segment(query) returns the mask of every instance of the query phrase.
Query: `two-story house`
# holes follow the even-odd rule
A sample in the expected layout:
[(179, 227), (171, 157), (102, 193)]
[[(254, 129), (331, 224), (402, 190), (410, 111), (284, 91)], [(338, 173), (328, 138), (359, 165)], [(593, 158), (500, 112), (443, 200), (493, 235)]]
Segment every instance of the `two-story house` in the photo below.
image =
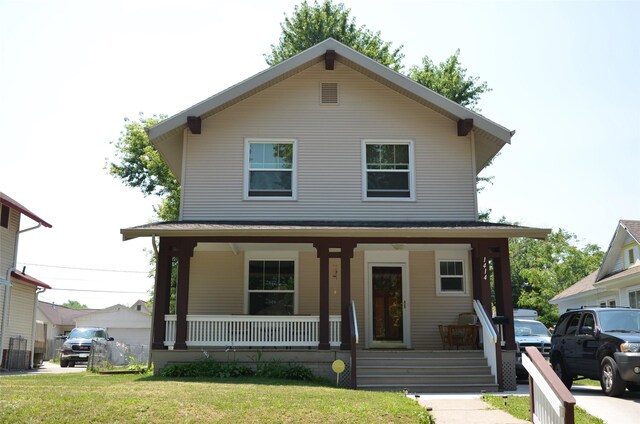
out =
[(555, 296), (550, 302), (557, 305), (561, 314), (571, 308), (578, 308), (582, 306), (628, 306), (634, 308), (640, 308), (640, 220), (620, 220), (617, 226), (600, 268)]
[[(41, 227), (51, 227), (51, 225), (8, 196), (0, 192), (0, 349), (2, 353), (0, 368), (23, 369), (32, 367), (35, 348), (37, 297), (39, 292), (52, 287), (16, 269), (18, 243), (20, 234)], [(20, 229), (21, 216), (26, 216), (37, 224), (31, 227)]]
[[(549, 230), (479, 222), (475, 177), (510, 140), (513, 132), (449, 100), (330, 38), (311, 48), (185, 110), (149, 129), (149, 137), (182, 184), (180, 221), (149, 224), (121, 230), (125, 240), (140, 237), (159, 239), (153, 320), (152, 355), (156, 371), (168, 363), (203, 358), (202, 350), (255, 348), (268, 349), (282, 361), (314, 362), (317, 373), (326, 373), (335, 358), (344, 359), (352, 377), (357, 374), (357, 387), (375, 387), (365, 382), (364, 364), (349, 370), (349, 365), (377, 352), (385, 363), (396, 362), (409, 352), (422, 357), (451, 346), (439, 335), (439, 325), (457, 323), (459, 315), (480, 312), (486, 325), (494, 308), (498, 315), (512, 317), (508, 237), (546, 237)], [(492, 382), (503, 384), (503, 373), (494, 342), (479, 342), (492, 357)], [(170, 276), (173, 263), (178, 263), (176, 310), (170, 312)], [(375, 388), (425, 387), (427, 379), (403, 383), (392, 377)], [(513, 324), (507, 318), (502, 327), (508, 353), (515, 349)], [(355, 329), (359, 335), (357, 346), (351, 344)]]

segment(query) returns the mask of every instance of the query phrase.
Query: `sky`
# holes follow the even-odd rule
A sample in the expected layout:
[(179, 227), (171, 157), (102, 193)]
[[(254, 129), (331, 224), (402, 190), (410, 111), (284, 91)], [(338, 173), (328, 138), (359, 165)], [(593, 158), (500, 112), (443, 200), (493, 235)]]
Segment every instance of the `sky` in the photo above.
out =
[[(119, 230), (154, 221), (153, 207), (158, 201), (108, 175), (104, 165), (115, 155), (112, 143), (118, 139), (126, 117), (136, 119), (139, 113), (173, 115), (267, 68), (264, 56), (281, 36), (280, 24), (299, 1), (172, 1), (112, 0), (107, 2), (47, 0), (0, 0), (0, 189), (54, 226), (21, 234), (18, 255), (18, 268), (54, 287), (40, 295), (41, 300), (61, 304), (72, 298), (94, 309), (146, 299), (154, 281), (148, 276), (151, 245), (149, 238), (123, 242)], [(357, 24), (379, 32), (384, 40), (403, 47), (405, 72), (426, 55), (438, 64), (460, 48), (460, 59), (468, 74), (488, 83), (492, 91), (483, 95), (479, 105), (484, 116), (517, 133), (483, 175), (495, 178), (479, 195), (480, 210), (490, 209), (493, 221), (503, 217), (528, 226), (566, 230), (577, 235), (580, 244), (593, 243), (606, 250), (619, 219), (640, 219), (639, 173), (640, 155), (640, 77), (640, 1), (615, 2), (549, 1), (389, 1), (359, 0), (345, 2)], [(23, 228), (34, 224), (25, 218)]]

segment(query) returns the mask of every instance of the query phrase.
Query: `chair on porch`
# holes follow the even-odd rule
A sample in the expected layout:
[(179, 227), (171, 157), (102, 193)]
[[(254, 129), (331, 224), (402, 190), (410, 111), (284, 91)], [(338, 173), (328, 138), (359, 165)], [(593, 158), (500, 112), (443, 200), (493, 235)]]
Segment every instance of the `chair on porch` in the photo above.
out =
[(461, 346), (464, 347), (468, 346), (471, 349), (478, 349), (478, 333), (477, 318), (474, 313), (461, 313), (458, 317), (458, 323), (445, 325), (443, 324), (438, 325), (440, 335), (444, 351), (446, 349), (452, 350), (454, 346), (458, 350)]

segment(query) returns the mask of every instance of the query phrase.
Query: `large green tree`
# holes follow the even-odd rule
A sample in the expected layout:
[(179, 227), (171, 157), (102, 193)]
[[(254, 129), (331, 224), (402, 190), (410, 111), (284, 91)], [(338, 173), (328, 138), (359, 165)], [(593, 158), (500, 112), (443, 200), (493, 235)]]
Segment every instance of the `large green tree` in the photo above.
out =
[(65, 307), (73, 309), (88, 309), (88, 306), (79, 302), (80, 301), (73, 300), (69, 300), (61, 305)]
[(146, 130), (167, 117), (163, 115), (155, 115), (146, 118), (141, 112), (137, 120), (125, 119), (125, 125), (118, 140), (112, 143), (115, 148), (115, 159), (108, 163), (107, 167), (110, 174), (119, 179), (127, 186), (139, 188), (145, 196), (150, 195), (158, 195), (162, 201), (154, 208), (157, 215), (162, 221), (173, 221), (179, 218), (180, 186), (177, 180), (159, 153), (149, 140)]
[(402, 46), (396, 48), (392, 47), (392, 43), (382, 40), (379, 32), (374, 32), (363, 26), (357, 27), (355, 18), (350, 16), (350, 11), (343, 3), (335, 4), (328, 0), (310, 5), (305, 1), (294, 7), (294, 11), (291, 17), (285, 16), (285, 20), (280, 24), (282, 32), (278, 45), (271, 45), (271, 53), (264, 56), (269, 65), (275, 65), (331, 37), (344, 44), (397, 71), (403, 68), (402, 61), (404, 56), (401, 52)]
[(536, 310), (542, 322), (549, 326), (556, 323), (558, 316), (557, 308), (548, 302), (552, 297), (599, 268), (605, 254), (596, 244), (590, 244), (580, 247), (576, 235), (562, 229), (558, 229), (550, 234), (547, 240), (539, 240), (523, 238), (514, 238), (509, 240), (509, 247), (511, 259), (511, 273), (513, 292), (514, 306)]

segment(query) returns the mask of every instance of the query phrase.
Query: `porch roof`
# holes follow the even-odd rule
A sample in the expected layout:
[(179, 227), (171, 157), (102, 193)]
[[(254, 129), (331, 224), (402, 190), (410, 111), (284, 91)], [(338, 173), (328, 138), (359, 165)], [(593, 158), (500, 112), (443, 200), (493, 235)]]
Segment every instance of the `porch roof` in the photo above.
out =
[(124, 240), (140, 237), (158, 236), (163, 237), (327, 237), (378, 237), (401, 238), (498, 238), (521, 237), (545, 239), (551, 231), (550, 229), (527, 227), (496, 223), (471, 221), (309, 221), (178, 221), (152, 223), (120, 230)]

